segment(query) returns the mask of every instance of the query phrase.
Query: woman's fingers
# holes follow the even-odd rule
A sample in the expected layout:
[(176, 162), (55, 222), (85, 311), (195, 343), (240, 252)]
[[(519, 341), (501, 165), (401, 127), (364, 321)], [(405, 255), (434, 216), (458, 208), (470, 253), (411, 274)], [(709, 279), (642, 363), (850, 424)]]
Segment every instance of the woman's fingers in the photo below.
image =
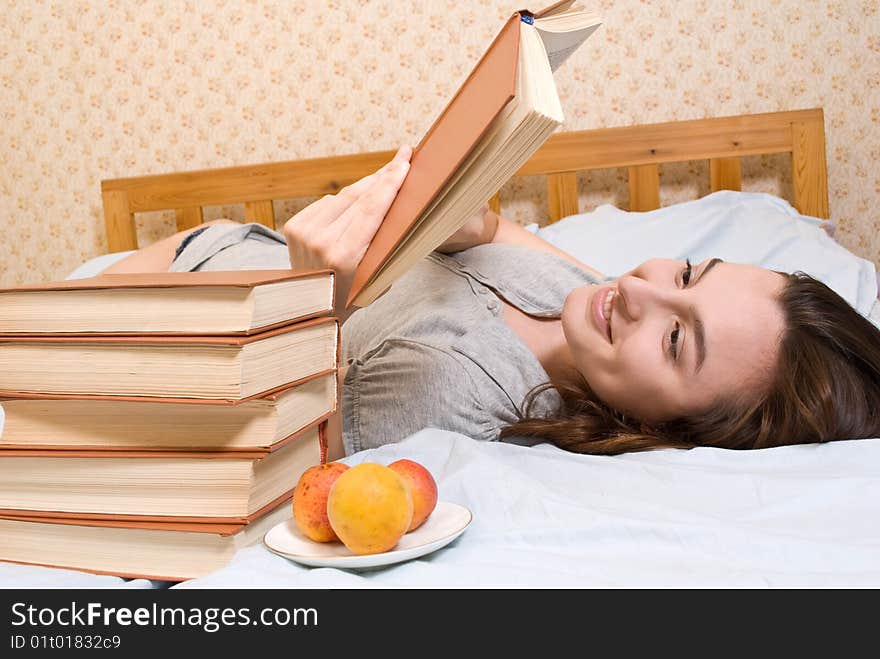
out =
[(392, 167), (402, 160), (408, 161), (411, 149), (407, 146), (401, 146), (391, 160), (378, 170), (343, 188), (334, 195), (326, 195), (313, 203), (295, 216), (298, 222), (307, 223), (310, 229), (315, 230), (329, 225), (336, 221), (357, 199), (368, 191), (372, 185)]
[(363, 256), (369, 243), (383, 219), (408, 171), (412, 150), (407, 145), (399, 149), (393, 160), (380, 170), (349, 186), (340, 194), (326, 197), (308, 207), (286, 222), (283, 231), (287, 242), (291, 264), (297, 269), (332, 268), (337, 272), (338, 293), (345, 300), (346, 286), (350, 286), (350, 278)]
[(408, 152), (405, 159), (400, 158), (381, 176), (375, 180), (368, 190), (361, 195), (340, 217), (339, 226), (345, 228), (339, 236), (339, 243), (352, 250), (355, 257), (355, 263), (359, 262), (382, 222), (406, 177), (409, 170)]

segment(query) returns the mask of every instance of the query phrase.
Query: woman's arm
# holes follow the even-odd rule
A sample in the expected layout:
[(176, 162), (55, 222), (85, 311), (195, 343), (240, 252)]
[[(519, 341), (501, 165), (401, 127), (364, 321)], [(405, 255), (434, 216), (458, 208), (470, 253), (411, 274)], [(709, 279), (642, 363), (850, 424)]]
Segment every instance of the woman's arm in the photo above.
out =
[(177, 248), (186, 236), (200, 228), (216, 224), (227, 223), (234, 223), (229, 219), (219, 219), (206, 222), (193, 228), (179, 232), (158, 241), (136, 251), (132, 254), (120, 260), (103, 270), (102, 274), (142, 273), (161, 272), (166, 272), (173, 261)]
[(498, 215), (485, 204), (482, 209), (451, 237), (437, 249), (442, 252), (451, 253), (485, 243), (500, 243), (520, 245), (551, 253), (563, 258), (598, 278), (604, 279), (605, 275), (578, 260), (570, 254), (558, 248), (517, 224)]
[(565, 259), (596, 277), (604, 280), (605, 275), (578, 260), (570, 254), (558, 248), (536, 235), (528, 231), (521, 226), (509, 220), (499, 217), (496, 231), (491, 242), (523, 245), (535, 249), (555, 254)]

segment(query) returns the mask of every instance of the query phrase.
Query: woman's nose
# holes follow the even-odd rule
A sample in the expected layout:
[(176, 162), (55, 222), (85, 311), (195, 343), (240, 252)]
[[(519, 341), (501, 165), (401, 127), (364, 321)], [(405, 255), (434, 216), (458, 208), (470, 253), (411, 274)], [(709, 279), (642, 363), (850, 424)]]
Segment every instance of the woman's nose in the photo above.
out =
[(618, 279), (618, 289), (621, 305), (625, 314), (633, 320), (638, 320), (652, 307), (671, 303), (668, 293), (659, 286), (646, 279), (632, 275), (624, 275)]

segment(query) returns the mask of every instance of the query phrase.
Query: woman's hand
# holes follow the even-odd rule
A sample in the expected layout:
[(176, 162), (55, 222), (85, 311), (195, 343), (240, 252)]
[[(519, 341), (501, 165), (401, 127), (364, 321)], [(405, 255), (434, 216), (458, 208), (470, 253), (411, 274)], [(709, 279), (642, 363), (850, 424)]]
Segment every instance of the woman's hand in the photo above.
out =
[(402, 146), (391, 161), (379, 170), (342, 189), (336, 195), (327, 195), (309, 205), (286, 222), (283, 231), (287, 241), (291, 265), (296, 270), (332, 268), (336, 274), (335, 314), (341, 324), (355, 309), (346, 309), (345, 305), (353, 280), (354, 273), (384, 218), (407, 174), (412, 151), (409, 146)]
[(474, 246), (492, 242), (499, 224), (499, 217), (489, 208), (488, 204), (484, 204), (481, 209), (465, 222), (457, 231), (438, 247), (436, 251), (447, 253), (457, 252)]

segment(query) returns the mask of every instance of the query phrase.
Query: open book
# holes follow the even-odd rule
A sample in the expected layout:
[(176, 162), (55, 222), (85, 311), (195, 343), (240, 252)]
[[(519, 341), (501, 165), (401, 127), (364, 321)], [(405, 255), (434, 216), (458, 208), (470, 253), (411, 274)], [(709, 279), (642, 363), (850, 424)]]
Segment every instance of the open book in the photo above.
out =
[(564, 0), (536, 13), (520, 10), (512, 15), (461, 87), (412, 153), (410, 171), (356, 271), (346, 306), (367, 306), (410, 267), (440, 245), (500, 189), (558, 127), (564, 119), (552, 73), (602, 24), (597, 14), (574, 5), (573, 0)]

